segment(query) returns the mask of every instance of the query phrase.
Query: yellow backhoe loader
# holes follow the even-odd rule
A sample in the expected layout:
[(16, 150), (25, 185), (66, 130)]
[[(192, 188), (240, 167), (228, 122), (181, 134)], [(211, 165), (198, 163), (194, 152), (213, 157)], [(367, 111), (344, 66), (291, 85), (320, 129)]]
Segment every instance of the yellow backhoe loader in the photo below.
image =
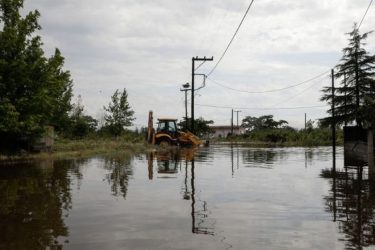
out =
[(158, 126), (156, 131), (154, 130), (153, 125), (153, 114), (151, 110), (149, 114), (148, 129), (148, 142), (155, 145), (168, 146), (174, 145), (177, 146), (198, 146), (202, 144), (199, 138), (189, 131), (185, 132), (177, 130), (177, 127), (176, 123), (177, 119), (169, 118), (158, 118)]

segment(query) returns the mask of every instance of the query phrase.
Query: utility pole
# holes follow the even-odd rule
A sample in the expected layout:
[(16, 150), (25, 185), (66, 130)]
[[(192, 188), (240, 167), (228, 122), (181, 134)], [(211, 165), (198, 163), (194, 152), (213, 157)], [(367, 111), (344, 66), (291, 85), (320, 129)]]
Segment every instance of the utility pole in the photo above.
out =
[(307, 116), (305, 112), (305, 131), (307, 128)]
[(239, 113), (243, 111), (238, 110), (237, 111), (233, 111), (237, 113), (237, 128), (239, 134)]
[(336, 126), (335, 117), (335, 93), (334, 76), (334, 69), (331, 70), (332, 86), (332, 108), (331, 106), (332, 112), (332, 140), (333, 158), (333, 164), (335, 168), (336, 160), (336, 131), (335, 124)]
[(234, 111), (232, 108), (231, 117), (231, 134), (233, 137), (233, 119)]
[(183, 87), (184, 88), (179, 90), (181, 91), (184, 91), (185, 93), (185, 122), (186, 130), (188, 130), (188, 120), (187, 105), (187, 91), (192, 90), (188, 88), (191, 86), (189, 85), (191, 84), (187, 83), (182, 85)]
[(198, 56), (192, 58), (192, 78), (191, 85), (192, 83), (191, 92), (191, 132), (195, 133), (194, 118), (195, 120), (194, 113), (194, 100), (195, 82), (195, 61), (202, 61), (203, 63), (207, 61), (213, 61), (213, 57), (209, 58), (203, 57), (204, 58), (199, 58)]

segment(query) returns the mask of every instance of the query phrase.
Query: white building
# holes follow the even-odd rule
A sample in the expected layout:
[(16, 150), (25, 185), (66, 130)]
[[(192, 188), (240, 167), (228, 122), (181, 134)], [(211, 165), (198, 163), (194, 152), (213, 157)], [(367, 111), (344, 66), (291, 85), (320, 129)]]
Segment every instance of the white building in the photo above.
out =
[[(209, 127), (213, 130), (212, 137), (224, 137), (224, 138), (231, 134), (231, 130), (232, 128), (229, 124), (229, 126), (225, 126), (225, 125), (223, 126), (211, 126)], [(233, 133), (235, 135), (240, 135), (245, 133), (245, 128), (244, 128), (240, 126), (233, 126)]]

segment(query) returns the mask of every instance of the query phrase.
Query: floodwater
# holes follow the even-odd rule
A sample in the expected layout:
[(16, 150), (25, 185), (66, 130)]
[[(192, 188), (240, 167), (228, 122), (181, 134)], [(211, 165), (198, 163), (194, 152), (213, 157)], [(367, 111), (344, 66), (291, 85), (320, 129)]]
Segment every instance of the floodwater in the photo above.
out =
[(243, 146), (228, 145), (203, 148), (194, 151), (187, 150), (131, 156), (97, 157), (79, 160), (45, 161), (31, 164), (0, 166), (0, 249), (199, 249), (360, 249), (375, 248), (375, 189), (367, 179), (367, 167), (357, 166), (344, 167), (342, 147), (338, 150), (335, 170), (332, 164), (331, 147), (307, 148), (250, 148)]

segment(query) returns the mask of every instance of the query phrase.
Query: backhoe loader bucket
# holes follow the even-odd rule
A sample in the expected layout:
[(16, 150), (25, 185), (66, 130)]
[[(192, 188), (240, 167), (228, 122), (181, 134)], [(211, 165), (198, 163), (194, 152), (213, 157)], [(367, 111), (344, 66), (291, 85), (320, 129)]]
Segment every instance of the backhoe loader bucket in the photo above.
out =
[(189, 145), (194, 146), (199, 146), (201, 143), (200, 139), (195, 135), (192, 133), (188, 131), (186, 132), (179, 132), (179, 136), (178, 139), (181, 144)]

